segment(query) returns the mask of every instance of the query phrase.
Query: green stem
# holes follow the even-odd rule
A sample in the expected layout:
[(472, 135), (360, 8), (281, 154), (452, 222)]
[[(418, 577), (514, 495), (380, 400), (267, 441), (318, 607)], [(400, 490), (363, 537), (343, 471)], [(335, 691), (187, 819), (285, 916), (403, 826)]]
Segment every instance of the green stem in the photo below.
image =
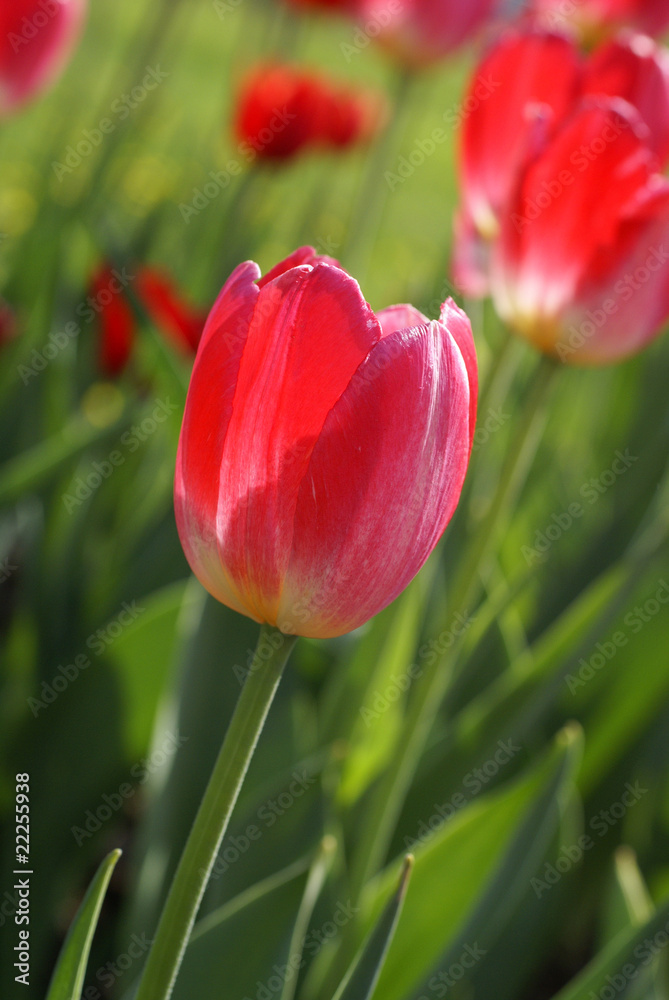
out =
[[(417, 677), (401, 736), (397, 741), (395, 754), (373, 795), (363, 834), (352, 862), (351, 886), (354, 903), (358, 900), (365, 884), (383, 863), (404, 799), (450, 679), (450, 671), (461, 644), (457, 642), (449, 649), (448, 658), (438, 658)], [(479, 571), (496, 538), (502, 517), (515, 500), (528, 472), (542, 433), (549, 385), (558, 366), (544, 357), (538, 365), (516, 432), (502, 469), (496, 491), (484, 521), (478, 530), (473, 545), (454, 591), (457, 595), (457, 606), (452, 608), (449, 619), (459, 610), (465, 614), (471, 609), (479, 591)]]
[(297, 637), (285, 635), (275, 628), (263, 624), (253, 661), (171, 885), (136, 995), (134, 1000), (169, 1000), (210, 873), (224, 835), (250, 761), (286, 663)]

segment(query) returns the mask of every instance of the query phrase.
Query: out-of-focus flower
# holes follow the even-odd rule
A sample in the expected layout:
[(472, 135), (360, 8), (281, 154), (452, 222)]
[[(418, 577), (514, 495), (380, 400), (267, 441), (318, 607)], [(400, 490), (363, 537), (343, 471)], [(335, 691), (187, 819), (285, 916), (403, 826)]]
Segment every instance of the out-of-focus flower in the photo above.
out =
[(241, 264), (225, 284), (207, 322), (194, 365), (180, 438), (175, 481), (175, 510), (181, 542), (194, 573), (214, 597), (243, 614), (287, 632), (317, 637), (335, 636), (356, 628), (392, 601), (421, 568), (443, 532), (458, 502), (473, 438), (476, 397), (476, 359), (468, 317), (448, 300), (438, 321), (430, 321), (411, 306), (394, 306), (375, 315), (362, 297), (358, 284), (337, 263), (305, 246), (263, 277), (254, 262)]
[(669, 314), (669, 182), (657, 173), (657, 161), (636, 129), (646, 132), (633, 108), (624, 102), (599, 98), (584, 104), (568, 119), (536, 158), (522, 172), (499, 238), (492, 247), (491, 288), (494, 302), (501, 316), (518, 332), (542, 350), (572, 364), (593, 365), (617, 361), (642, 349), (655, 335)]
[(652, 35), (660, 35), (669, 25), (669, 0), (567, 0), (530, 0), (529, 10), (543, 24), (554, 30), (573, 30), (586, 44), (592, 44), (625, 28), (631, 28)]
[[(91, 309), (99, 318), (99, 362), (101, 370), (110, 377), (118, 376), (127, 365), (131, 357), (138, 329), (135, 313), (125, 293), (127, 279), (106, 263), (95, 274), (91, 282), (88, 301)], [(138, 269), (134, 282), (135, 292), (141, 305), (155, 326), (175, 348), (185, 355), (193, 355), (196, 351), (206, 318), (205, 314), (188, 304), (175, 287), (168, 275), (158, 269), (146, 267)]]
[(492, 15), (496, 0), (382, 0), (362, 0), (358, 5), (358, 20), (363, 30), (376, 39), (400, 62), (412, 68), (419, 68), (442, 59), (470, 40)]
[(453, 268), (456, 284), (467, 294), (476, 298), (488, 292), (489, 255), (502, 223), (511, 210), (510, 203), (526, 165), (539, 155), (569, 115), (573, 114), (584, 99), (600, 96), (620, 98), (630, 103), (638, 113), (637, 128), (641, 127), (648, 145), (664, 163), (669, 156), (669, 72), (667, 51), (645, 36), (629, 33), (597, 49), (587, 60), (582, 57), (573, 41), (561, 35), (533, 28), (508, 32), (488, 51), (475, 72), (463, 103), (459, 172), (462, 201), (456, 217)]
[(354, 14), (356, 7), (356, 0), (289, 0), (290, 5), (301, 10), (318, 11), (322, 11), (327, 13), (349, 15)]
[(647, 142), (664, 164), (669, 158), (669, 53), (667, 49), (658, 45), (648, 35), (626, 34), (619, 38), (604, 44), (596, 50), (586, 64), (583, 87), (583, 94), (620, 97), (630, 102), (636, 109), (648, 127)]
[(367, 140), (380, 128), (385, 119), (385, 110), (380, 96), (370, 91), (336, 84), (322, 76), (286, 65), (274, 65), (258, 67), (246, 81), (240, 93), (236, 111), (235, 130), (238, 137), (259, 158), (269, 160), (285, 160), (308, 148), (345, 148)]
[(464, 100), (459, 165), (462, 206), (456, 222), (454, 273), (457, 284), (470, 295), (483, 294), (487, 286), (486, 271), (488, 244), (498, 232), (520, 169), (553, 132), (573, 105), (579, 93), (581, 74), (580, 59), (574, 46), (564, 37), (551, 33), (528, 30), (523, 32), (509, 32), (490, 50), (477, 67)]
[(0, 116), (4, 117), (16, 110), (53, 81), (65, 64), (79, 35), (86, 7), (85, 0), (5, 0), (0, 7)]
[(17, 336), (18, 329), (15, 313), (9, 304), (0, 298), (0, 350)]

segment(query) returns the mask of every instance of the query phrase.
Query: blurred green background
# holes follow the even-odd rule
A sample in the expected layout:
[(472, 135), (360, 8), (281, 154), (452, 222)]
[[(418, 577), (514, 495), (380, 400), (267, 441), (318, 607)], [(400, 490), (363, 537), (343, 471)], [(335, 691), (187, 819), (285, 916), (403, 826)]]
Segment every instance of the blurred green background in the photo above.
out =
[[(383, 177), (459, 108), (472, 51), (413, 80), (389, 149), (307, 155), (281, 167), (259, 165), (232, 180), (186, 223), (180, 208), (238, 153), (229, 124), (239, 77), (259, 59), (280, 56), (393, 95), (397, 70), (372, 44), (356, 47), (355, 27), (343, 19), (300, 15), (276, 2), (93, 0), (83, 41), (61, 82), (0, 133), (0, 292), (16, 312), (20, 335), (3, 349), (0, 376), (0, 714), (3, 883), (0, 888), (2, 996), (43, 997), (59, 946), (98, 863), (112, 847), (123, 847), (96, 934), (84, 998), (129, 997), (155, 924), (156, 911), (228, 722), (257, 626), (211, 601), (190, 577), (175, 530), (170, 489), (188, 369), (145, 318), (131, 365), (116, 382), (104, 381), (96, 366), (98, 323), (81, 319), (91, 273), (103, 258), (132, 272), (138, 262), (163, 265), (189, 299), (207, 309), (233, 266), (251, 255), (264, 271), (304, 241), (352, 266), (373, 308), (407, 300), (433, 317), (448, 294), (457, 129), (392, 192)], [(659, 1000), (667, 995), (665, 939), (634, 955), (636, 934), (669, 894), (667, 480), (669, 344), (665, 338), (625, 365), (596, 371), (562, 370), (544, 401), (537, 454), (482, 573), (483, 593), (457, 620), (452, 568), (485, 520), (502, 462), (536, 378), (537, 359), (529, 347), (508, 340), (487, 304), (469, 303), (484, 383), (475, 450), (462, 504), (430, 564), (401, 599), (356, 634), (330, 641), (300, 640), (281, 686), (212, 879), (175, 997), (327, 1000), (396, 881), (400, 857), (410, 846), (418, 857), (405, 908), (377, 993), (379, 1000), (440, 997), (517, 998), (619, 996)], [(374, 822), (379, 787), (401, 752), (412, 701), (437, 652), (445, 657), (432, 700), (435, 717), (380, 859), (388, 870), (356, 893), (356, 859)], [(13, 983), (14, 775), (28, 772), (31, 786), (31, 986)], [(166, 77), (122, 119), (111, 109), (152, 70)], [(117, 127), (80, 163), (67, 154), (108, 115)], [(115, 450), (124, 460), (86, 496), (80, 486)], [(362, 208), (384, 212), (375, 238), (362, 240)], [(298, 946), (304, 962), (298, 978), (278, 972)], [(382, 195), (371, 208), (359, 195), (376, 180)], [(592, 979), (569, 983), (593, 959)], [(666, 926), (669, 915), (660, 909), (653, 935)], [(73, 321), (77, 335), (54, 340)]]

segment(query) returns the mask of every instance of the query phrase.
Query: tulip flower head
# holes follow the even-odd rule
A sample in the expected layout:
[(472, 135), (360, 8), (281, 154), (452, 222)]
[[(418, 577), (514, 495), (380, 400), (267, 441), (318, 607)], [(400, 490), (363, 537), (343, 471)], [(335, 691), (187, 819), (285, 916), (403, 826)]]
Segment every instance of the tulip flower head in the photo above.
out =
[(358, 9), (358, 18), (363, 30), (367, 29), (400, 63), (412, 68), (420, 68), (442, 59), (469, 41), (491, 16), (496, 0), (469, 0), (465, 3), (460, 0), (361, 0)]
[(254, 262), (241, 263), (226, 282), (207, 321), (192, 373), (178, 449), (175, 483), (175, 512), (181, 542), (194, 574), (216, 599), (247, 616), (290, 633), (316, 637), (337, 636), (358, 627), (392, 601), (424, 564), (452, 516), (462, 488), (473, 438), (477, 387), (476, 359), (469, 321), (452, 301), (445, 302), (440, 319), (432, 322), (408, 304), (387, 308), (375, 315), (363, 298), (358, 285), (335, 261), (302, 247), (263, 277)]
[(669, 25), (669, 0), (567, 0), (531, 0), (530, 9), (540, 22), (552, 29), (560, 31), (572, 30), (586, 43), (591, 44), (610, 36), (622, 29), (629, 28), (651, 35), (660, 35)]
[[(138, 324), (135, 313), (125, 293), (127, 279), (124, 272), (120, 273), (107, 264), (98, 269), (91, 281), (89, 303), (94, 314), (99, 315), (99, 366), (108, 377), (119, 376), (130, 361), (138, 331)], [(178, 352), (185, 356), (194, 355), (204, 326), (205, 318), (202, 312), (185, 301), (168, 275), (156, 268), (140, 267), (132, 278), (136, 295), (152, 322)]]
[(343, 149), (367, 140), (381, 127), (385, 119), (384, 105), (380, 97), (372, 92), (339, 85), (315, 73), (279, 64), (258, 67), (246, 81), (240, 93), (235, 117), (235, 132), (250, 154), (263, 160), (278, 161), (287, 160), (308, 149)]
[(523, 169), (499, 238), (493, 245), (491, 271), (492, 297), (501, 316), (536, 346), (570, 364), (594, 365), (617, 361), (639, 351), (654, 338), (669, 315), (669, 182), (658, 173), (658, 161), (644, 140), (647, 130), (632, 107), (624, 101), (596, 98), (582, 103), (535, 159)]
[(81, 30), (85, 11), (85, 0), (5, 0), (0, 9), (0, 117), (4, 117), (15, 111), (50, 83), (62, 69)]

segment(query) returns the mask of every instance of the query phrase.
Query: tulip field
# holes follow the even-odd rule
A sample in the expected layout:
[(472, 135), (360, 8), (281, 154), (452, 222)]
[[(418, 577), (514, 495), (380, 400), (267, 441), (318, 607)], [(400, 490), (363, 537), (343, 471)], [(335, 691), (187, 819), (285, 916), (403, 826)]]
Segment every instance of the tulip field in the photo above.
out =
[(0, 34), (0, 1000), (665, 1000), (669, 995), (669, 50), (669, 2), (658, 0), (147, 0), (1, 0)]

